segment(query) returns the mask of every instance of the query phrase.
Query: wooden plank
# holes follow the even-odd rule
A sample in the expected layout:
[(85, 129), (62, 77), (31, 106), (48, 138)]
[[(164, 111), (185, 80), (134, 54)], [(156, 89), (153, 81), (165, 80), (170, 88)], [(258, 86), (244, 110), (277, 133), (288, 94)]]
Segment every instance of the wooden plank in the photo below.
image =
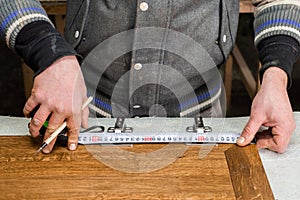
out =
[[(30, 137), (0, 137), (0, 178), (1, 198), (6, 199), (103, 199), (189, 199), (234, 199), (234, 193), (231, 184), (228, 170), (223, 152), (230, 146), (226, 145), (220, 145), (214, 149), (210, 154), (203, 159), (199, 160), (199, 147), (190, 147), (188, 151), (169, 166), (153, 172), (143, 173), (128, 173), (112, 169), (94, 158), (86, 149), (84, 146), (79, 146), (78, 150), (74, 152), (69, 151), (62, 147), (56, 147), (53, 153), (49, 155), (41, 154), (36, 156), (35, 153), (40, 144), (40, 140), (35, 140)], [(133, 148), (123, 148), (128, 151), (147, 152), (159, 149), (163, 145), (137, 145)]]
[(65, 20), (65, 16), (61, 15), (55, 15), (55, 24), (56, 28), (58, 31), (59, 32), (63, 35), (64, 35)]
[(55, 2), (53, 3), (45, 2), (43, 3), (42, 4), (43, 8), (45, 9), (48, 15), (65, 15), (66, 13), (66, 3), (62, 2)]
[(240, 0), (240, 13), (253, 13), (255, 10), (255, 8), (252, 3), (252, 0)]
[[(79, 146), (78, 150), (73, 152), (69, 151), (63, 147), (55, 147), (54, 152), (48, 155), (42, 154), (36, 155), (35, 153), (41, 143), (40, 139), (35, 139), (25, 136), (14, 136), (6, 137), (2, 136), (0, 139), (0, 186), (1, 198), (6, 199), (86, 199), (92, 198), (97, 199), (191, 199), (235, 199), (235, 195), (231, 181), (224, 152), (233, 145), (217, 145), (205, 158), (199, 159), (199, 146), (189, 147), (187, 151), (174, 162), (168, 166), (151, 172), (137, 173), (131, 173), (115, 170), (104, 164), (98, 160), (83, 146)], [(122, 146), (123, 150), (139, 153), (151, 152), (163, 148), (163, 144), (157, 145), (153, 144), (149, 145), (136, 145), (132, 148)], [(123, 164), (121, 159), (118, 163)]]
[(67, 0), (40, 0), (41, 3), (45, 10), (46, 10), (47, 14), (52, 15), (65, 15), (66, 13), (66, 8)]
[(233, 58), (231, 54), (230, 54), (225, 64), (224, 73), (224, 84), (226, 96), (227, 109), (229, 109), (231, 103), (231, 99), (232, 83), (233, 64)]
[(22, 63), (23, 78), (24, 82), (24, 90), (26, 99), (28, 99), (30, 97), (32, 88), (33, 86), (34, 73), (32, 69), (28, 67), (25, 63)]
[(242, 80), (248, 93), (248, 94), (252, 100), (254, 98), (257, 92), (257, 82), (254, 78), (247, 64), (237, 46), (238, 45), (235, 45), (231, 54), (236, 62), (239, 70), (242, 77)]
[(236, 195), (236, 199), (265, 199), (269, 200), (274, 199), (274, 197), (266, 175), (259, 156), (258, 152), (255, 145), (249, 145), (246, 147), (238, 147), (237, 145), (233, 145), (232, 147), (225, 151), (225, 153), (229, 169), (233, 187)]

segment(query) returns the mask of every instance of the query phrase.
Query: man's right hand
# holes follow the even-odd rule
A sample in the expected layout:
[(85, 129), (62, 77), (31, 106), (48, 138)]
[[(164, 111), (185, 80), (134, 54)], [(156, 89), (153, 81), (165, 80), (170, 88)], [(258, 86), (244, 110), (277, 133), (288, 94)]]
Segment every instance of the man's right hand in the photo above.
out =
[[(78, 137), (80, 125), (83, 127), (87, 127), (88, 112), (88, 108), (81, 110), (82, 105), (87, 98), (87, 93), (82, 73), (78, 62), (75, 56), (65, 56), (54, 63), (36, 77), (35, 76), (32, 92), (24, 107), (23, 111), (26, 117), (29, 117), (31, 112), (38, 106), (40, 106), (31, 120), (29, 128), (29, 132), (33, 137), (37, 137), (39, 135), (39, 131), (43, 124), (50, 115), (48, 126), (44, 136), (44, 140), (47, 138), (65, 121), (67, 122), (68, 132), (68, 148), (74, 151), (77, 147)], [(56, 141), (52, 141), (43, 151), (45, 153), (50, 153)]]

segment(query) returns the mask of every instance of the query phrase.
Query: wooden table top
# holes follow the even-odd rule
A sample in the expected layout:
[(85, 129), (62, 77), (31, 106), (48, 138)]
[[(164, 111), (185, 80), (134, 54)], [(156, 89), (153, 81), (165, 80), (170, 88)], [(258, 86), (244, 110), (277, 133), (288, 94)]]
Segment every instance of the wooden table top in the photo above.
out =
[[(79, 146), (78, 150), (73, 152), (69, 151), (63, 147), (56, 147), (53, 153), (46, 155), (41, 153), (37, 155), (35, 153), (40, 144), (40, 140), (34, 139), (28, 136), (0, 136), (0, 199), (116, 199), (224, 199), (235, 199), (236, 193), (231, 182), (239, 182), (242, 187), (257, 188), (255, 181), (251, 177), (247, 180), (253, 182), (242, 185), (243, 180), (237, 180), (233, 177), (232, 181), (224, 152), (233, 145), (217, 145), (204, 159), (199, 159), (199, 146), (195, 146), (189, 147), (187, 151), (174, 162), (168, 166), (153, 172), (135, 173), (130, 173), (110, 168), (91, 155), (83, 145)], [(162, 144), (158, 145), (153, 144), (149, 145), (136, 145), (132, 148), (126, 147), (122, 147), (125, 151), (142, 152), (147, 152), (156, 150), (162, 148)], [(250, 165), (242, 167), (249, 173), (254, 175), (258, 170), (252, 170)], [(264, 179), (261, 175), (256, 174), (260, 181)], [(250, 195), (258, 195), (252, 190)], [(232, 172), (239, 173), (242, 178), (242, 173), (237, 172), (236, 169)], [(256, 164), (262, 168), (259, 160)], [(119, 164), (122, 165), (122, 160), (118, 160)], [(258, 193), (266, 193), (259, 190)]]

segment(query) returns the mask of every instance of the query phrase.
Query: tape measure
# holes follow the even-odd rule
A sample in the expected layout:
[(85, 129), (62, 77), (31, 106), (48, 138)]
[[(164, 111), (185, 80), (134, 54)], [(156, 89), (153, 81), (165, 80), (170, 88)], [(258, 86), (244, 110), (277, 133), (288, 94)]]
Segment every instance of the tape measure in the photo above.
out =
[(123, 144), (146, 143), (203, 143), (236, 143), (237, 138), (241, 135), (238, 133), (208, 133), (202, 134), (194, 133), (186, 133), (184, 134), (180, 133), (176, 133), (152, 135), (138, 135), (119, 133), (112, 133), (114, 134), (108, 133), (81, 133), (78, 139), (78, 144)]
[(133, 127), (127, 127), (124, 122), (125, 118), (118, 117), (116, 120), (114, 127), (108, 127), (106, 131), (104, 126), (94, 126), (79, 133), (78, 144), (124, 144), (147, 143), (236, 143), (236, 141), (240, 135), (240, 133), (232, 133), (226, 132), (219, 133), (213, 132), (211, 126), (204, 126), (202, 117), (194, 117), (194, 126), (189, 126), (184, 130), (175, 131), (167, 132), (163, 131), (153, 132), (148, 132), (137, 130)]

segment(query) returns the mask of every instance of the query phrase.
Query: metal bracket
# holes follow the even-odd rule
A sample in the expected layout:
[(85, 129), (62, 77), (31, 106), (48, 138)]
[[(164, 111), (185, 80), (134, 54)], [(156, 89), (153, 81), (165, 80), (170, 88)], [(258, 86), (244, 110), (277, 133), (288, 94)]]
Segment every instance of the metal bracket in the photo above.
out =
[(194, 125), (192, 126), (188, 126), (186, 129), (187, 132), (204, 133), (213, 131), (211, 130), (213, 129), (209, 126), (204, 126), (203, 120), (201, 116), (197, 116), (199, 117), (194, 117)]
[(119, 117), (116, 119), (115, 126), (113, 127), (109, 127), (107, 130), (108, 133), (130, 133), (134, 130), (133, 129), (132, 127), (126, 127), (125, 122), (124, 124), (125, 118), (123, 117)]
[(81, 131), (79, 132), (82, 133), (88, 133), (86, 132), (93, 133), (100, 133), (104, 132), (104, 128), (105, 130), (104, 126), (100, 126), (96, 125), (94, 126), (92, 126), (88, 128)]

